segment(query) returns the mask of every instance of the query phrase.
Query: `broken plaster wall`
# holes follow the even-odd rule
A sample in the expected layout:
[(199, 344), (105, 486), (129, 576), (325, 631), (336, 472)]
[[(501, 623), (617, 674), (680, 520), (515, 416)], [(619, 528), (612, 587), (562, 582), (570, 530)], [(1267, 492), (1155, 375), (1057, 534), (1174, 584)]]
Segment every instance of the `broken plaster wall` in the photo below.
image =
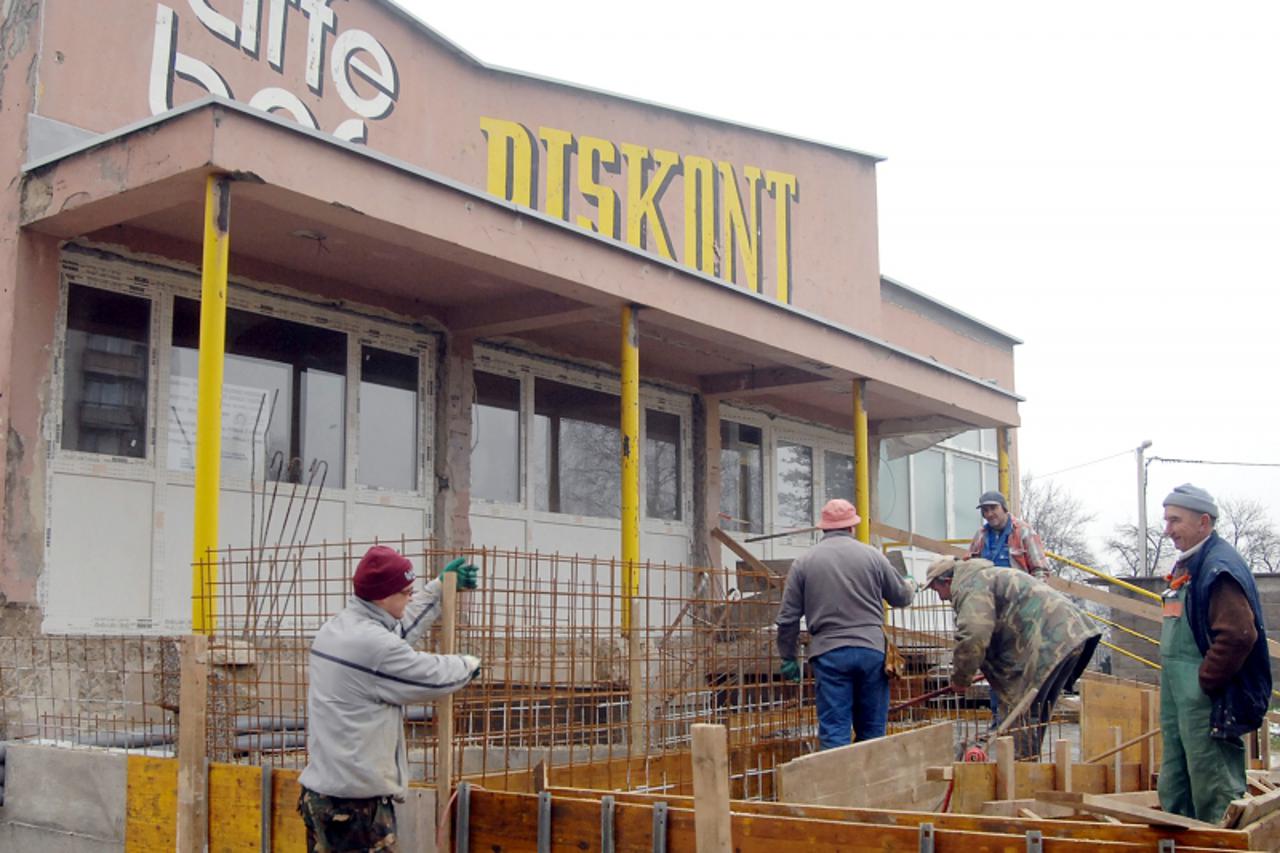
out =
[(44, 479), (41, 409), (47, 396), (53, 315), (56, 311), (56, 241), (20, 230), (27, 115), (35, 110), (36, 74), (43, 7), (41, 0), (1, 0), (3, 13), (0, 17), (0, 174), (8, 176), (0, 191), (0, 353), (0, 463), (3, 467), (3, 510), (0, 514), (0, 633), (38, 631), (39, 619), (33, 617), (39, 573), (43, 563)]
[(693, 461), (693, 523), (691, 550), (692, 565), (699, 566), (716, 567), (720, 565), (720, 543), (711, 538), (710, 532), (719, 522), (719, 497), (721, 485), (720, 452), (720, 408), (718, 399), (699, 394), (693, 396), (692, 431)]
[[(434, 534), (443, 548), (459, 548), (471, 545), (470, 512), (470, 459), (472, 440), (471, 423), (475, 392), (473, 379), (474, 355), (473, 345), (470, 339), (451, 336), (442, 338), (442, 350), (437, 361), (437, 388), (433, 469), (435, 476), (435, 517)], [(437, 567), (427, 567), (432, 574)]]

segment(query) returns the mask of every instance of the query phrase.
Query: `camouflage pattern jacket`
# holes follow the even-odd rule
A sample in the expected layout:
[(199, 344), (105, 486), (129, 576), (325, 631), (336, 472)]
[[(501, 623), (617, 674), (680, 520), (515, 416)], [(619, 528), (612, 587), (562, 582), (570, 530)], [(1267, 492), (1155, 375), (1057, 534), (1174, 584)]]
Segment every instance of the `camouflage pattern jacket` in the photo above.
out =
[(994, 566), (989, 560), (973, 559), (957, 562), (951, 587), (952, 603), (955, 613), (955, 640), (952, 683), (966, 687), (980, 669), (1005, 707), (1015, 705), (1031, 689), (1040, 686), (1057, 664), (1091, 637), (1101, 635), (1077, 606), (1046, 584), (1021, 571)]

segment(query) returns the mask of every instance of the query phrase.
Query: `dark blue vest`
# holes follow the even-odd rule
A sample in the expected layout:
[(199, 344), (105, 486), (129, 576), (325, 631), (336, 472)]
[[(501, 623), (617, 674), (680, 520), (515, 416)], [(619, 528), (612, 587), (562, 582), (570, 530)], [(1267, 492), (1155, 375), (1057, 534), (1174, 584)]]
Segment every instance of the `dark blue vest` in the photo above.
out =
[(1260, 727), (1268, 710), (1272, 688), (1268, 643), (1256, 585), (1247, 565), (1235, 549), (1213, 531), (1198, 552), (1189, 559), (1187, 567), (1192, 579), (1187, 591), (1187, 619), (1199, 650), (1204, 654), (1210, 646), (1208, 613), (1212, 586), (1223, 575), (1229, 575), (1243, 589), (1253, 613), (1257, 639), (1243, 665), (1223, 691), (1210, 697), (1213, 702), (1210, 735), (1217, 738), (1239, 737)]

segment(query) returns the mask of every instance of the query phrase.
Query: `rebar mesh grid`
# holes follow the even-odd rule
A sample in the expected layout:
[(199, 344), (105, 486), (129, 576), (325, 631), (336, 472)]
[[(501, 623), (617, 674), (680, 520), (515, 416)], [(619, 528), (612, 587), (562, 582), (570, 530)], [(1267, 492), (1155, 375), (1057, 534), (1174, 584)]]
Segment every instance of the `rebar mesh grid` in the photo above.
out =
[[(495, 549), (444, 551), (429, 539), (383, 541), (410, 557), (421, 576), (432, 577), (459, 552), (480, 568), (480, 587), (458, 593), (456, 650), (482, 659), (482, 676), (454, 697), (453, 775), (480, 777), (495, 788), (543, 760), (599, 787), (677, 791), (690, 782), (685, 765), (694, 722), (728, 726), (735, 796), (772, 798), (774, 766), (817, 747), (813, 684), (807, 675), (798, 685), (781, 678), (774, 626), (784, 576), (740, 566), (735, 572), (650, 562), (641, 564), (632, 635), (623, 635), (620, 560)], [(311, 639), (324, 621), (347, 605), (355, 564), (373, 542), (345, 542), (291, 547), (230, 549), (217, 553), (216, 629), (210, 643), (208, 758), (299, 769), (306, 763), (307, 664)], [(169, 637), (0, 637), (0, 716), (6, 737), (169, 753), (175, 740), (179, 668), (176, 640)], [(911, 608), (887, 611), (887, 634), (905, 660), (905, 673), (891, 683), (889, 732), (953, 719), (960, 744), (985, 738), (991, 718), (982, 690), (925, 698), (948, 682), (953, 625), (950, 607), (923, 589)], [(412, 779), (432, 783), (439, 763), (434, 703), (406, 708), (407, 743)], [(421, 647), (439, 649), (438, 627)]]

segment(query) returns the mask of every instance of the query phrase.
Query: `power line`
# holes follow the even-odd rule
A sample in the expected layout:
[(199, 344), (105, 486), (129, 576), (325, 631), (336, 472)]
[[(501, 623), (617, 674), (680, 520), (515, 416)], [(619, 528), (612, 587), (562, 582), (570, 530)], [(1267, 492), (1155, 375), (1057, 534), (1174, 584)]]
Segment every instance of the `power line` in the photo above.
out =
[(1128, 449), (1117, 453), (1075, 465), (1049, 473), (1040, 475), (1030, 475), (1029, 479), (1033, 480), (1050, 477), (1096, 464), (1123, 456), (1132, 453), (1132, 450)]
[(1258, 462), (1220, 461), (1193, 459), (1172, 458), (1156, 456), (1150, 456), (1149, 461), (1157, 461), (1173, 463), (1247, 467), (1274, 468), (1280, 468), (1280, 463)]

